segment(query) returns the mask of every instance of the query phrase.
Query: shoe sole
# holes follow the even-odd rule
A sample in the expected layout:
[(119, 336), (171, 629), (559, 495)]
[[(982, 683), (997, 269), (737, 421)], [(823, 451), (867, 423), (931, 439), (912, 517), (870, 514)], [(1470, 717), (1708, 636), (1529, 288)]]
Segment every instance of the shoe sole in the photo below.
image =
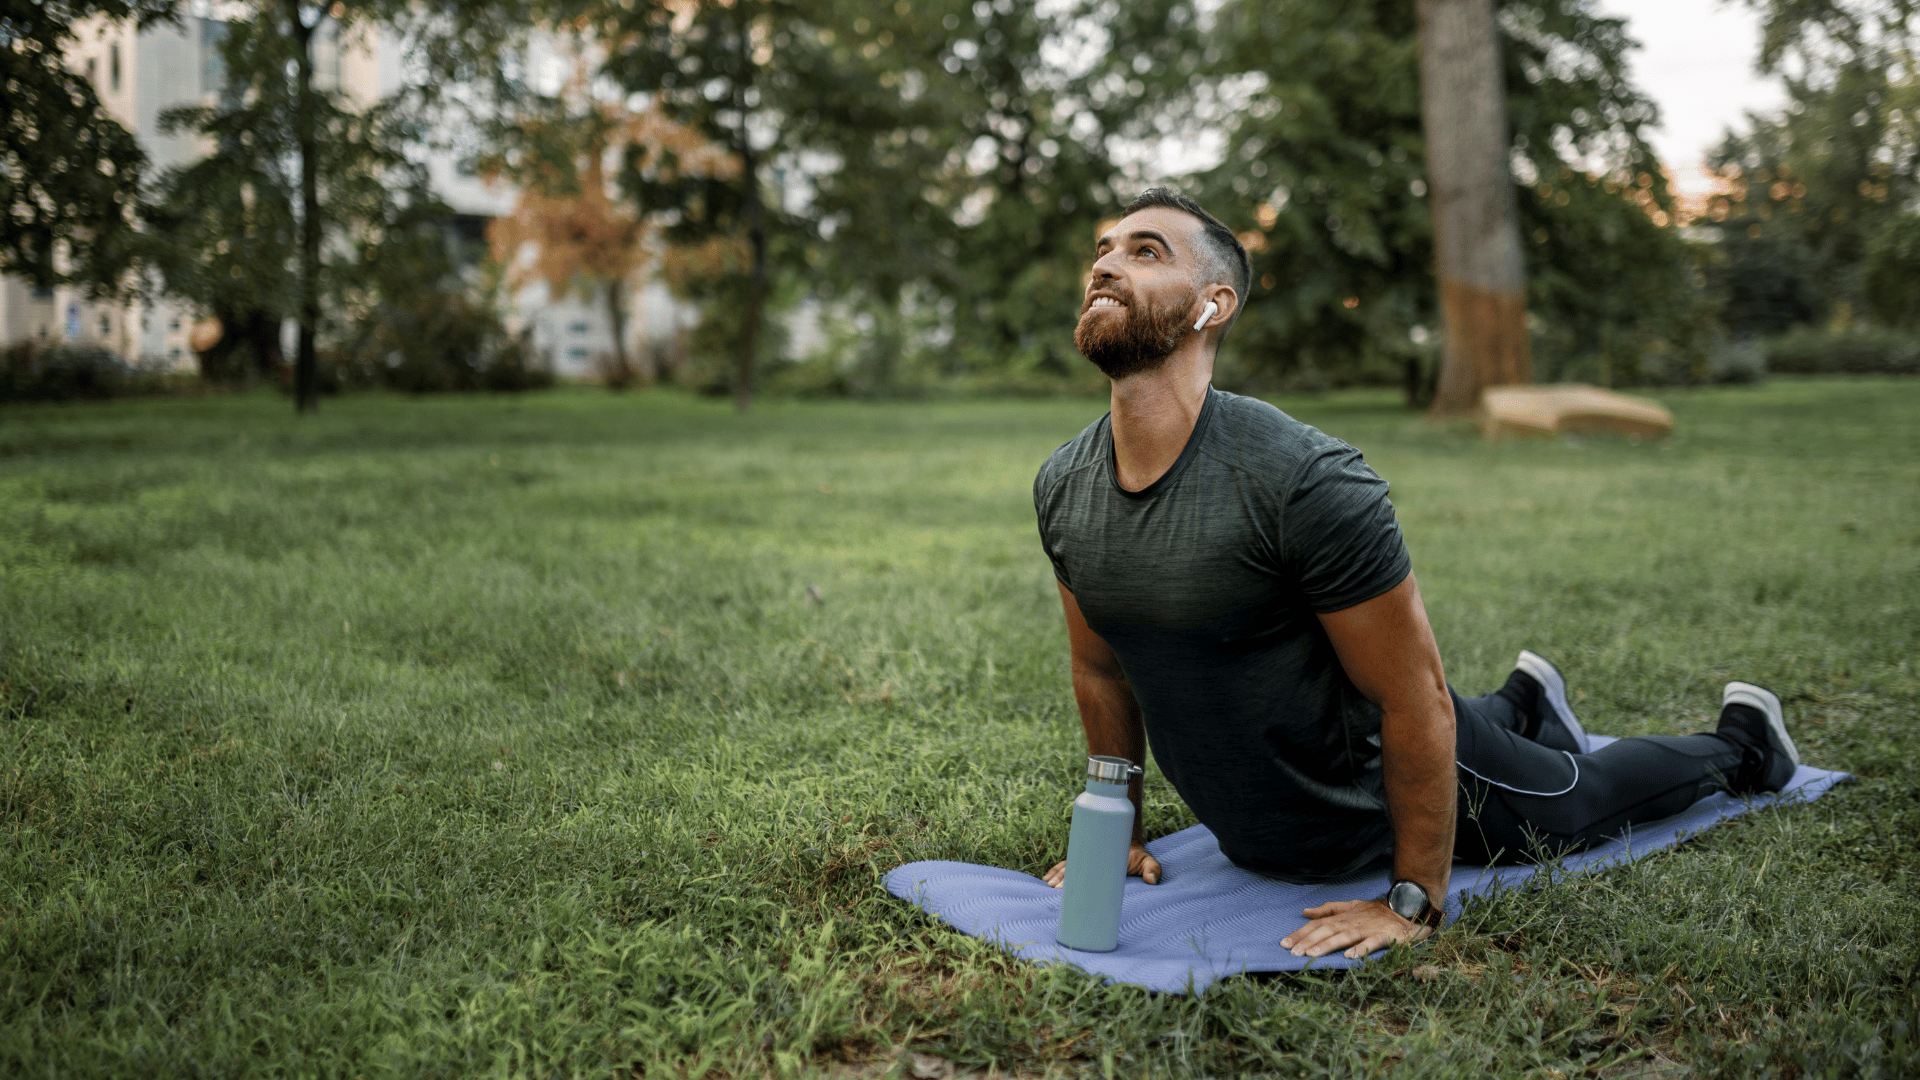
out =
[(1801, 762), (1796, 747), (1786, 730), (1782, 705), (1776, 694), (1764, 687), (1740, 681), (1728, 682), (1723, 691), (1723, 709), (1730, 704), (1742, 704), (1757, 709), (1765, 716), (1775, 749), (1784, 751), (1797, 769)]
[(1540, 683), (1559, 720), (1573, 737), (1583, 755), (1591, 750), (1588, 737), (1568, 702), (1565, 681), (1555, 666), (1543, 657), (1529, 650), (1522, 650), (1515, 663), (1515, 667)]

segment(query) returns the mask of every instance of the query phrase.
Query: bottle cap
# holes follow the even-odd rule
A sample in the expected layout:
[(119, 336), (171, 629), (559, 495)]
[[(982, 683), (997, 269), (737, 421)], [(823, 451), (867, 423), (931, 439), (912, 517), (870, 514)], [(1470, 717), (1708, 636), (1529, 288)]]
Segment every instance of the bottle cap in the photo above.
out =
[(1140, 774), (1143, 770), (1126, 759), (1102, 755), (1088, 757), (1087, 776), (1092, 779), (1107, 783), (1120, 784), (1129, 782), (1132, 776)]

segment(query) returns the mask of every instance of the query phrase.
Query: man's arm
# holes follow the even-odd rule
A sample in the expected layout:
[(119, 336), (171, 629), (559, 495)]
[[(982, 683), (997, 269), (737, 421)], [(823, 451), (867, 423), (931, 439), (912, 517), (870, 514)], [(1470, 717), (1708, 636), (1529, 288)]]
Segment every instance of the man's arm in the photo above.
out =
[[(1063, 601), (1071, 653), (1071, 678), (1090, 754), (1120, 757), (1144, 765), (1146, 742), (1142, 714), (1117, 658), (1109, 645), (1089, 628), (1071, 591), (1056, 581)], [(1148, 884), (1158, 884), (1161, 866), (1144, 848), (1142, 810), (1142, 777), (1135, 775), (1129, 790), (1135, 809), (1128, 873), (1141, 876)], [(1062, 861), (1046, 874), (1044, 880), (1056, 889), (1064, 883), (1066, 862)]]
[[(1453, 849), (1457, 793), (1455, 765), (1455, 719), (1438, 652), (1414, 576), (1409, 574), (1397, 587), (1376, 598), (1320, 618), (1344, 670), (1357, 689), (1382, 709), (1383, 778), (1394, 835), (1394, 878), (1418, 882), (1437, 905), (1445, 897)], [(1420, 940), (1432, 931), (1396, 915), (1382, 900), (1336, 901), (1304, 912), (1312, 921), (1281, 942), (1297, 955), (1321, 956), (1341, 948), (1354, 958), (1398, 941)]]

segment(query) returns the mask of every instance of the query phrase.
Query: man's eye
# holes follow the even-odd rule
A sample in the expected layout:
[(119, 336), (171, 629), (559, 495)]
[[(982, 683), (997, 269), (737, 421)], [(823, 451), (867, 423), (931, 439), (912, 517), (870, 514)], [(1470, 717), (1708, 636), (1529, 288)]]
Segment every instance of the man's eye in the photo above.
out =
[(1139, 250), (1142, 257), (1150, 257), (1157, 258), (1157, 252), (1150, 248), (1143, 248)]

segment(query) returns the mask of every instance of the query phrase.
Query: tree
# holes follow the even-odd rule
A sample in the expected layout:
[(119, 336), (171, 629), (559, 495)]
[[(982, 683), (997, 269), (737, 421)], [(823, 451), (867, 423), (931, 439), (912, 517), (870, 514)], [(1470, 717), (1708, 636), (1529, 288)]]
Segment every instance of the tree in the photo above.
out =
[(782, 271), (826, 300), (874, 315), (881, 323), (868, 338), (880, 372), (908, 339), (895, 326), (905, 301), (933, 320), (950, 368), (1064, 367), (1085, 259), (1096, 224), (1134, 194), (1143, 177), (1124, 178), (1113, 151), (1116, 135), (1147, 139), (1175, 132), (1151, 127), (1144, 104), (1185, 92), (1198, 69), (1198, 21), (1186, 0), (1049, 5), (963, 0), (875, 3), (852, 0), (743, 0), (729, 5), (661, 2), (611, 10), (607, 40), (618, 41), (606, 71), (628, 89), (655, 95), (668, 114), (729, 149), (745, 163), (737, 182), (682, 178), (663, 185), (628, 169), (626, 185), (641, 207), (679, 215), (673, 237), (735, 236), (749, 254), (739, 281), (713, 283), (714, 295), (735, 298), (729, 314), (738, 320), (736, 394), (749, 401), (751, 364), (771, 275)]
[(249, 374), (276, 377), (282, 364), (281, 326), (297, 308), (298, 284), (294, 262), (298, 234), (297, 181), (289, 169), (294, 140), (286, 122), (285, 81), (271, 72), (263, 79), (256, 37), (263, 28), (252, 22), (233, 23), (220, 41), (226, 78), (218, 105), (176, 108), (161, 116), (162, 133), (190, 130), (207, 136), (217, 150), (198, 161), (166, 171), (141, 210), (145, 225), (144, 254), (166, 291), (216, 318), (224, 329), (220, 342), (201, 357), (203, 377), (223, 381), (241, 380)]
[[(1441, 303), (1434, 277), (1434, 231), (1421, 103), (1418, 24), (1413, 0), (1327, 5), (1298, 0), (1234, 0), (1220, 9), (1211, 36), (1210, 80), (1243, 89), (1220, 118), (1224, 160), (1193, 179), (1201, 197), (1241, 233), (1254, 258), (1256, 283), (1223, 362), (1301, 382), (1402, 381), (1411, 404), (1425, 404)], [(1657, 117), (1652, 103), (1626, 80), (1623, 22), (1596, 16), (1587, 0), (1506, 0), (1496, 9), (1510, 136), (1505, 162), (1526, 255), (1527, 304), (1535, 362), (1548, 376), (1634, 379), (1642, 356), (1665, 350), (1684, 368), (1704, 360), (1704, 317), (1693, 254), (1675, 230), (1665, 178), (1640, 132)]]
[(1790, 102), (1780, 114), (1749, 117), (1748, 131), (1731, 134), (1709, 157), (1724, 187), (1710, 211), (1723, 257), (1713, 276), (1726, 298), (1724, 320), (1738, 334), (1776, 334), (1797, 323), (1820, 321), (1843, 326), (1872, 308), (1865, 274), (1871, 246), (1920, 196), (1920, 70), (1914, 54), (1920, 13), (1907, 1), (1871, 4), (1841, 0), (1766, 0), (1752, 4), (1766, 16), (1760, 66), (1782, 74)]
[[(908, 147), (922, 147), (918, 157), (900, 160), (901, 171), (926, 177), (911, 188), (922, 204), (870, 217), (877, 231), (924, 206), (934, 211), (925, 225), (906, 234), (922, 247), (902, 261), (923, 267), (930, 287), (951, 307), (952, 360), (958, 368), (1067, 372), (1073, 353), (1071, 316), (1081, 301), (1085, 269), (1099, 225), (1152, 181), (1146, 162), (1122, 163), (1123, 151), (1193, 134), (1193, 95), (1206, 99), (1209, 87), (1196, 83), (1203, 71), (1203, 43), (1194, 7), (1183, 0), (1155, 0), (1125, 4), (958, 3), (913, 9), (928, 28), (911, 39), (927, 43), (902, 61), (928, 88), (923, 96), (944, 106), (930, 132), (908, 131)], [(869, 189), (892, 178), (874, 177), (864, 188), (848, 176), (839, 184), (848, 219)], [(871, 148), (849, 147), (848, 154), (902, 154), (901, 138), (882, 134)]]
[[(615, 356), (609, 384), (619, 387), (634, 376), (625, 341), (625, 297), (630, 276), (648, 263), (648, 241), (657, 239), (659, 224), (615, 203), (606, 170), (610, 158), (635, 170), (647, 170), (654, 183), (672, 183), (666, 175), (734, 180), (740, 163), (653, 108), (630, 109), (624, 101), (595, 97), (592, 59), (584, 45), (575, 50), (575, 73), (558, 95), (528, 103), (523, 112), (495, 130), (496, 148), (482, 166), (490, 176), (510, 178), (522, 189), (513, 212), (488, 224), (488, 239), (495, 261), (508, 268), (506, 286), (516, 289), (534, 280), (544, 280), (554, 296), (577, 284), (605, 293)], [(530, 244), (536, 256), (530, 266), (520, 266), (518, 256)]]
[[(338, 0), (322, 6), (295, 0), (248, 0), (223, 9), (229, 17), (223, 52), (230, 89), (216, 105), (180, 112), (174, 121), (242, 151), (232, 161), (215, 156), (172, 178), (170, 215), (235, 213), (234, 199), (285, 199), (291, 217), (291, 251), (276, 250), (265, 233), (245, 249), (270, 282), (280, 278), (267, 264), (284, 267), (298, 332), (294, 371), (296, 412), (317, 410), (320, 387), (318, 347), (329, 290), (330, 265), (365, 247), (351, 240), (356, 223), (376, 227), (381, 220), (418, 219), (429, 196), (415, 155), (424, 148), (438, 107), (463, 99), (487, 106), (516, 94), (512, 53), (545, 6), (490, 0), (422, 6), (399, 0)], [(378, 32), (389, 34), (405, 58), (411, 81), (387, 98), (362, 108), (334, 87), (316, 83), (315, 44), (330, 34), (343, 48)], [(169, 261), (176, 268), (222, 261), (202, 253), (176, 251)], [(189, 175), (209, 184), (204, 197), (183, 189)], [(194, 272), (182, 275), (183, 289), (193, 289)], [(295, 163), (290, 172), (275, 162)]]
[(41, 287), (67, 283), (83, 284), (97, 294), (122, 288), (134, 259), (134, 222), (131, 210), (136, 205), (146, 158), (134, 137), (104, 111), (89, 79), (67, 67), (66, 51), (81, 25), (93, 18), (130, 19), (142, 27), (175, 19), (178, 0), (5, 0), (0, 5), (0, 152), (0, 273), (19, 274)]
[(1892, 221), (1875, 239), (1869, 250), (1865, 276), (1865, 289), (1874, 317), (1885, 325), (1920, 330), (1920, 213), (1909, 212)]
[(1434, 249), (1444, 345), (1432, 416), (1468, 415), (1478, 407), (1480, 390), (1487, 386), (1532, 382), (1532, 361), (1525, 319), (1525, 272), (1510, 173), (1511, 140), (1506, 121), (1505, 92), (1491, 0), (1418, 0), (1422, 109), (1433, 214)]

